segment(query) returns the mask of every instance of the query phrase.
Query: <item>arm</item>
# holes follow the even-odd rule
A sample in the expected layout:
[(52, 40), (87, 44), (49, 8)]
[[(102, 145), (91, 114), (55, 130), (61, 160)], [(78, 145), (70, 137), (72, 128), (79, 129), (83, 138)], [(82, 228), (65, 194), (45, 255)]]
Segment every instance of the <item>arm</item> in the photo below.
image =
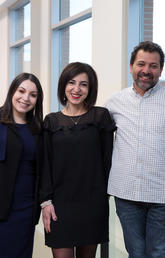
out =
[(51, 142), (51, 133), (49, 129), (50, 121), (49, 122), (49, 117), (46, 117), (44, 122), (44, 126), (43, 141), (43, 155), (42, 168), (40, 182), (40, 200), (42, 211), (43, 222), (46, 232), (50, 232), (50, 225), (51, 217), (53, 220), (57, 220), (57, 216), (56, 216), (54, 207), (51, 201), (53, 198), (53, 191), (52, 170), (53, 150)]
[(112, 155), (113, 145), (113, 140), (114, 134), (115, 128), (116, 130), (115, 124), (107, 109), (105, 109), (105, 111), (101, 121), (101, 144), (103, 159), (105, 175), (106, 184), (108, 181), (108, 179), (111, 166)]
[(51, 166), (52, 158), (52, 154), (51, 139), (51, 135), (48, 131), (44, 131), (43, 136), (43, 149), (41, 150), (43, 153), (42, 166), (40, 176), (40, 203), (45, 202), (43, 201), (51, 200), (53, 196), (52, 176), (52, 164)]

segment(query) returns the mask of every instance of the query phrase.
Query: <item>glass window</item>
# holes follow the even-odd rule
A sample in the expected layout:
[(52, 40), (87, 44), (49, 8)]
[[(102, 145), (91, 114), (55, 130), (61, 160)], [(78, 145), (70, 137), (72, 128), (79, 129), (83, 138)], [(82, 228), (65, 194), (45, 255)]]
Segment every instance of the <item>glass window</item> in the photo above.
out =
[(30, 3), (26, 5), (27, 6), (22, 7), (17, 10), (16, 11), (16, 40), (18, 40), (22, 38), (26, 37), (30, 35)]
[(10, 21), (10, 26), (11, 30), (10, 37), (10, 41), (11, 43), (26, 37), (29, 36), (30, 36), (31, 31), (30, 27), (31, 28), (30, 10), (30, 3), (27, 4), (27, 5), (20, 7), (17, 9), (15, 9), (11, 10)]
[(78, 23), (77, 23), (62, 30), (61, 33), (61, 47), (62, 45), (61, 57), (62, 63), (61, 68), (63, 69), (66, 64), (77, 61), (84, 62), (91, 64), (91, 55), (92, 49), (91, 51), (92, 41), (92, 20), (91, 18)]
[(84, 62), (90, 63), (91, 65), (91, 51), (92, 37), (92, 20), (91, 18), (76, 24), (70, 27), (70, 49), (69, 62), (77, 61), (78, 60)]
[(30, 70), (31, 53), (31, 44), (29, 43), (26, 44), (20, 47), (20, 50), (22, 47), (22, 56), (21, 54), (20, 59), (22, 66), (22, 71), (30, 72), (31, 68)]
[[(165, 37), (164, 33), (161, 33), (162, 30), (163, 32), (165, 19), (164, 15), (164, 12), (165, 4), (164, 0), (153, 0), (147, 1), (149, 0), (144, 0), (144, 40), (149, 40), (159, 44), (162, 48), (165, 53)], [(164, 70), (160, 79), (161, 81), (165, 81), (165, 70)]]
[[(134, 0), (130, 0), (129, 5), (129, 24), (128, 51), (128, 60), (130, 59), (130, 55), (134, 47), (141, 41), (145, 41), (147, 40), (152, 41), (160, 45), (165, 53), (165, 36), (163, 32), (165, 20), (164, 12), (165, 6), (165, 1), (163, 0), (140, 0), (136, 1)], [(160, 78), (161, 83), (165, 85), (165, 69), (164, 69)], [(128, 85), (131, 85), (132, 79), (132, 78), (129, 72), (129, 64), (128, 67)]]
[(31, 60), (31, 45), (30, 41), (31, 29), (31, 5), (29, 1), (25, 0), (24, 1), (13, 7), (10, 11), (10, 80), (11, 80), (18, 74), (22, 72), (30, 72)]
[(91, 7), (92, 7), (92, 0), (85, 0), (81, 1), (77, 0), (62, 0), (60, 1), (61, 7), (61, 20), (74, 15)]
[(91, 64), (92, 54), (92, 17), (91, 19), (92, 13), (92, 0), (52, 0), (52, 61), (51, 68), (52, 66), (51, 79), (51, 97), (52, 95), (51, 103), (51, 109), (56, 112), (59, 108), (59, 105), (57, 97), (57, 87), (59, 76), (62, 70), (68, 63), (76, 61), (85, 62)]
[(31, 32), (31, 16), (30, 7), (31, 7), (30, 3), (25, 6), (24, 7), (24, 37), (30, 36)]
[(26, 43), (28, 44), (21, 45), (17, 47), (11, 48), (10, 51), (10, 81), (17, 75), (22, 72), (30, 72), (31, 70), (31, 45), (30, 43)]
[[(165, 8), (165, 1), (163, 0), (154, 0), (153, 3), (153, 42), (155, 42), (159, 44), (162, 48), (165, 54), (165, 34), (161, 32), (165, 31), (164, 30), (165, 18), (164, 12)], [(160, 79), (164, 81), (165, 81), (165, 68)]]

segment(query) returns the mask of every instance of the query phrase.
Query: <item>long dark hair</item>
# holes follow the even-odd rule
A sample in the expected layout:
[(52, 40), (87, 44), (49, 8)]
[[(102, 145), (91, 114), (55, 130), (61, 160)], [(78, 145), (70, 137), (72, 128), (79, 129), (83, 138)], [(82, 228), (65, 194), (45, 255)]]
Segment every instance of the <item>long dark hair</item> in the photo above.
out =
[(37, 88), (38, 93), (37, 95), (37, 99), (35, 107), (26, 114), (26, 120), (29, 126), (34, 133), (36, 133), (40, 131), (42, 126), (43, 116), (43, 109), (42, 105), (43, 101), (43, 93), (42, 88), (40, 82), (37, 77), (33, 74), (29, 73), (21, 73), (13, 80), (9, 88), (6, 99), (3, 106), (0, 109), (0, 122), (7, 124), (15, 123), (13, 115), (13, 112), (12, 99), (17, 89), (23, 81), (28, 80), (29, 80), (35, 84)]

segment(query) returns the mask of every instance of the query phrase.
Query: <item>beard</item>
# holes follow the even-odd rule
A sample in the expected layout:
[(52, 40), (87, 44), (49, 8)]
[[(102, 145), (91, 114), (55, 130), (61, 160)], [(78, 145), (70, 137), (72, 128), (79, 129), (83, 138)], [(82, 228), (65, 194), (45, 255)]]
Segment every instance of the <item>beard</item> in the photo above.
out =
[[(144, 91), (146, 91), (152, 88), (156, 85), (157, 81), (155, 81), (152, 74), (150, 73), (147, 74), (143, 73), (139, 73), (137, 76), (137, 78), (135, 80), (136, 85), (141, 89)], [(145, 82), (141, 80), (141, 77), (145, 77), (145, 78), (150, 80), (151, 81), (147, 81)]]

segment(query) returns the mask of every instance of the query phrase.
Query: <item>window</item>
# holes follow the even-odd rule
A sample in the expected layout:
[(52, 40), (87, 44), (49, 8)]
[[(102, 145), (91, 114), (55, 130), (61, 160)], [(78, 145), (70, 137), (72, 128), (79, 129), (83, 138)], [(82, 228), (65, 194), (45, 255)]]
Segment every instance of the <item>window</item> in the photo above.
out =
[(59, 76), (62, 70), (68, 63), (76, 61), (85, 62), (91, 64), (91, 60), (92, 56), (91, 54), (92, 36), (92, 9), (91, 11), (92, 1), (90, 0), (52, 0), (52, 70), (51, 83), (52, 81), (51, 94), (52, 98), (51, 103), (51, 110), (59, 110), (59, 104), (57, 98), (57, 84)]
[[(165, 6), (165, 2), (162, 0), (154, 0), (153, 5), (153, 41), (159, 44), (162, 48), (164, 53), (165, 53), (165, 36), (163, 32), (164, 30), (165, 17), (164, 14)], [(162, 84), (165, 84), (165, 68), (160, 79), (162, 82)]]
[(61, 13), (60, 17), (61, 16), (60, 20), (62, 20), (70, 16), (72, 16), (89, 8), (92, 7), (92, 1), (90, 0), (82, 0), (84, 1), (76, 0), (61, 0)]
[[(163, 26), (165, 21), (164, 11), (165, 5), (165, 4), (164, 0), (130, 0), (129, 17), (129, 23), (128, 44), (128, 51), (129, 53), (128, 60), (130, 60), (130, 55), (133, 49), (139, 42), (145, 40), (143, 41), (149, 40), (159, 44), (162, 48), (165, 53), (165, 37), (163, 33), (162, 32), (164, 28)], [(165, 85), (165, 68), (160, 79), (161, 83)], [(129, 66), (128, 69), (128, 85), (130, 85), (132, 80), (130, 75), (129, 72)]]
[(92, 38), (91, 22), (92, 22), (91, 18), (88, 19), (80, 22), (70, 26), (62, 30), (61, 31), (61, 45), (63, 46), (63, 50), (61, 53), (61, 61), (62, 67), (71, 62), (78, 61), (89, 63), (91, 64), (91, 44)]
[[(163, 27), (165, 21), (164, 14), (165, 3), (164, 0), (144, 0), (144, 40), (149, 40), (159, 44), (162, 48), (165, 53), (165, 34), (160, 32), (163, 31), (164, 27), (164, 25)], [(164, 85), (165, 82), (165, 70), (164, 70), (160, 79)]]
[(31, 17), (30, 12), (31, 12), (30, 8), (31, 6), (29, 1), (25, 0), (20, 3), (12, 8), (10, 11), (10, 80), (11, 80), (18, 74), (22, 72), (30, 72), (31, 52), (30, 36), (31, 32)]

